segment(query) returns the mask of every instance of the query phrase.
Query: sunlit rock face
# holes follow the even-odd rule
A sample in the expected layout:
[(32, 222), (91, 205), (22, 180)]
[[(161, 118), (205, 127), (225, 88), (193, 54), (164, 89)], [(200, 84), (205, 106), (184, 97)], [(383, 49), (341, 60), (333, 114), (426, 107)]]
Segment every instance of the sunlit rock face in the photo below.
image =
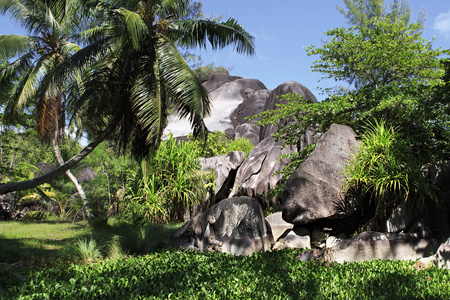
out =
[[(211, 109), (211, 113), (203, 119), (209, 131), (214, 131), (218, 130), (224, 132), (228, 129), (233, 129), (233, 124), (231, 120), (231, 115), (238, 107), (242, 103), (258, 90), (266, 89), (265, 85), (257, 79), (245, 79), (238, 77), (221, 74), (221, 76), (213, 76), (207, 81), (203, 83), (210, 93)], [(175, 137), (186, 136), (192, 131), (191, 126), (188, 120), (179, 118), (175, 114), (168, 117), (168, 124), (165, 130), (165, 137), (170, 133)]]
[(303, 161), (299, 167), (286, 182), (282, 200), (284, 204), (283, 211), (283, 219), (289, 223), (298, 224), (308, 224), (321, 219), (334, 218), (342, 218), (347, 216), (354, 211), (345, 212), (339, 211), (337, 204), (341, 198), (340, 189), (342, 182), (343, 171), (352, 154), (356, 152), (359, 142), (356, 138), (356, 134), (349, 126), (333, 124), (327, 132), (323, 134), (316, 144), (315, 150)]

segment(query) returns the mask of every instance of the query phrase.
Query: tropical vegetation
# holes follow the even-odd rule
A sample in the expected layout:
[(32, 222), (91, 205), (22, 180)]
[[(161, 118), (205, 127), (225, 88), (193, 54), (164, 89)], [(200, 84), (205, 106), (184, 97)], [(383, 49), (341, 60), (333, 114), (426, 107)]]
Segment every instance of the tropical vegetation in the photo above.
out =
[[(181, 299), (231, 299), (246, 298), (297, 299), (310, 298), (363, 299), (384, 298), (388, 299), (409, 298), (424, 298), (443, 299), (450, 297), (450, 271), (434, 267), (426, 269), (415, 269), (413, 261), (386, 261), (376, 260), (368, 262), (338, 264), (313, 261), (303, 263), (298, 257), (302, 251), (290, 249), (277, 252), (256, 253), (252, 256), (233, 256), (224, 253), (175, 250), (161, 250), (140, 256), (130, 256), (111, 258), (102, 257), (108, 251), (107, 242), (94, 248), (95, 240), (79, 239), (77, 243), (79, 259), (84, 259), (85, 263), (74, 263), (70, 261), (52, 267), (31, 270), (20, 269), (10, 264), (0, 264), (0, 297), (7, 299), (36, 298), (65, 298), (106, 299), (117, 298), (150, 299), (172, 298)], [(85, 256), (80, 253), (92, 254)]]
[[(262, 118), (258, 125), (281, 124), (275, 136), (289, 145), (298, 145), (307, 130), (327, 131), (332, 123), (348, 125), (364, 138), (367, 147), (362, 150), (371, 152), (367, 158), (379, 155), (381, 151), (368, 145), (376, 142), (379, 136), (372, 134), (366, 125), (374, 121), (387, 123), (382, 126), (387, 134), (390, 128), (395, 129), (395, 140), (402, 142), (394, 144), (408, 150), (404, 154), (417, 159), (386, 162), (380, 165), (386, 168), (386, 163), (411, 164), (394, 171), (393, 176), (407, 176), (412, 179), (420, 168), (417, 164), (448, 159), (450, 142), (450, 122), (448, 90), (449, 81), (448, 50), (434, 49), (431, 42), (420, 38), (423, 27), (420, 23), (411, 23), (383, 18), (364, 20), (363, 25), (333, 29), (326, 32), (330, 39), (321, 48), (310, 46), (306, 48), (308, 54), (320, 56), (312, 67), (314, 71), (323, 73), (329, 78), (348, 83), (347, 87), (339, 87), (329, 90), (329, 98), (319, 103), (314, 103), (292, 94), (283, 96), (283, 103), (277, 109), (264, 112), (257, 116)], [(394, 200), (395, 205), (376, 209), (377, 218), (390, 213), (397, 204), (410, 198), (406, 191), (415, 190), (430, 191), (425, 180), (416, 181), (410, 180), (393, 189), (405, 189), (401, 196), (402, 200)], [(313, 145), (298, 153), (291, 155), (292, 163), (285, 168), (284, 175), (287, 179), (314, 147)], [(377, 199), (376, 203), (387, 203), (385, 197), (390, 198), (390, 193), (374, 193), (378, 188), (369, 190), (363, 189)], [(370, 173), (372, 169), (362, 167), (359, 171), (360, 179), (367, 179), (374, 175)], [(398, 158), (382, 156), (378, 160)], [(381, 172), (376, 180), (385, 180)], [(395, 181), (388, 183), (393, 185), (399, 183)], [(379, 228), (374, 224), (373, 230)], [(419, 187), (413, 185), (420, 183)]]
[[(379, 261), (341, 264), (317, 261), (303, 262), (298, 257), (303, 250), (270, 251), (247, 257), (208, 252), (202, 253), (170, 248), (169, 238), (181, 223), (194, 215), (196, 205), (214, 191), (214, 174), (201, 170), (199, 159), (241, 150), (247, 155), (254, 145), (247, 139), (231, 140), (222, 132), (208, 133), (203, 121), (210, 108), (208, 94), (200, 82), (209, 75), (228, 72), (227, 68), (210, 65), (192, 70), (188, 62), (189, 50), (209, 44), (216, 50), (232, 44), (238, 53), (253, 55), (253, 38), (232, 18), (225, 21), (204, 19), (200, 11), (201, 3), (184, 0), (37, 0), (0, 0), (0, 12), (11, 14), (29, 32), (27, 36), (0, 35), (0, 104), (2, 109), (0, 151), (0, 195), (13, 190), (11, 205), (25, 215), (20, 222), (3, 220), (0, 225), (0, 299), (76, 298), (91, 299), (130, 298), (134, 299), (177, 298), (201, 299), (268, 298), (281, 299), (316, 298), (450, 298), (450, 270), (435, 268), (415, 268), (412, 261)], [(359, 205), (362, 212), (362, 229), (383, 230), (389, 215), (399, 206), (407, 204), (418, 213), (426, 201), (435, 199), (440, 193), (422, 174), (424, 163), (449, 159), (450, 137), (450, 68), (449, 51), (435, 48), (421, 37), (424, 19), (421, 14), (417, 23), (410, 23), (410, 9), (407, 1), (395, 1), (387, 7), (383, 0), (344, 0), (345, 8), (338, 7), (352, 27), (327, 30), (328, 41), (321, 47), (307, 46), (307, 54), (320, 57), (313, 65), (314, 70), (345, 85), (326, 90), (328, 98), (320, 103), (313, 103), (295, 95), (286, 95), (278, 109), (261, 113), (259, 125), (280, 124), (276, 137), (289, 145), (298, 145), (307, 129), (324, 132), (334, 123), (350, 125), (361, 138), (361, 144), (345, 171), (346, 179), (342, 187), (346, 206)], [(167, 118), (172, 112), (190, 120), (194, 132), (184, 142), (170, 136), (162, 139)], [(66, 177), (57, 177), (70, 169), (77, 176), (89, 168), (97, 176), (83, 185), (86, 202), (75, 196), (74, 186)], [(285, 179), (315, 147), (311, 146), (291, 156), (292, 162), (284, 171)], [(61, 167), (42, 176), (41, 162), (48, 162)], [(92, 142), (83, 148), (73, 137), (85, 133)], [(83, 212), (86, 205), (97, 219), (88, 223)]]
[[(85, 23), (91, 26), (78, 35), (84, 43), (84, 47), (44, 76), (45, 80), (56, 86), (66, 86), (67, 77), (71, 79), (65, 105), (71, 120), (83, 120), (76, 124), (93, 138), (92, 142), (77, 155), (56, 170), (31, 181), (7, 184), (0, 187), (1, 193), (31, 188), (50, 180), (74, 166), (86, 156), (104, 139), (114, 136), (123, 150), (131, 144), (131, 151), (138, 158), (146, 157), (150, 152), (158, 147), (170, 110), (174, 110), (181, 118), (188, 118), (192, 125), (195, 136), (207, 134), (202, 118), (209, 110), (209, 101), (207, 92), (179, 52), (177, 46), (191, 47), (204, 47), (209, 43), (213, 49), (219, 49), (232, 44), (238, 53), (253, 54), (254, 50), (251, 37), (233, 18), (221, 23), (204, 19), (184, 19), (189, 1), (99, 1), (87, 1), (75, 12), (85, 18)], [(42, 1), (45, 5), (54, 10), (63, 8), (66, 1)], [(14, 53), (11, 49), (1, 51), (6, 55)], [(3, 7), (9, 7), (10, 1), (5, 1)], [(0, 43), (7, 49), (12, 44)], [(12, 1), (20, 7), (20, 1)], [(65, 13), (71, 13), (66, 8)]]

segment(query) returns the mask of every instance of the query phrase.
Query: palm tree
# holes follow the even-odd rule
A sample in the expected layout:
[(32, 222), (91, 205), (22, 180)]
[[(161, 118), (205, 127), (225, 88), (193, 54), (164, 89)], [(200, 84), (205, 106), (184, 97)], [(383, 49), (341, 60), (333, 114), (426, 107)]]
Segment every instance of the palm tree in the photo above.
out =
[[(0, 54), (2, 58), (16, 57), (15, 61), (0, 71), (0, 80), (2, 84), (2, 92), (10, 95), (5, 114), (6, 118), (4, 121), (9, 122), (16, 111), (30, 105), (30, 102), (34, 104), (34, 113), (37, 124), (36, 128), (41, 139), (51, 144), (56, 159), (60, 166), (64, 163), (59, 147), (66, 126), (65, 93), (66, 81), (57, 86), (51, 84), (51, 71), (81, 48), (72, 42), (70, 38), (78, 31), (80, 23), (73, 12), (75, 1), (63, 1), (41, 0), (32, 1), (22, 0), (0, 0), (0, 13), (8, 13), (28, 31), (30, 35), (0, 35)], [(86, 200), (84, 190), (70, 170), (66, 170), (65, 173), (75, 186), (82, 200)]]
[[(157, 147), (166, 124), (169, 109), (174, 110), (182, 117), (189, 118), (196, 135), (206, 131), (202, 117), (209, 112), (209, 99), (206, 91), (179, 52), (177, 46), (192, 47), (196, 46), (205, 47), (209, 41), (213, 48), (221, 48), (231, 43), (235, 43), (237, 52), (250, 54), (254, 52), (250, 35), (233, 19), (220, 23), (207, 20), (183, 20), (189, 1), (157, 1), (117, 0), (115, 1), (95, 1), (98, 9), (103, 17), (107, 18), (107, 26), (95, 36), (95, 40), (86, 51), (97, 50), (97, 53), (89, 52), (88, 57), (101, 55), (101, 59), (92, 65), (81, 97), (77, 97), (69, 105), (78, 112), (83, 111), (90, 117), (85, 119), (96, 121), (107, 120), (112, 116), (121, 115), (119, 134), (119, 140), (122, 146), (127, 146), (130, 138), (132, 143), (132, 152), (139, 157), (145, 157), (152, 148)], [(84, 57), (84, 50), (77, 57)], [(103, 117), (95, 119), (92, 115)], [(98, 127), (103, 128), (105, 123)]]
[(97, 20), (98, 26), (85, 32), (84, 36), (88, 45), (76, 53), (68, 60), (62, 63), (54, 73), (59, 75), (54, 78), (63, 78), (74, 70), (84, 69), (82, 85), (75, 84), (70, 90), (67, 106), (68, 110), (72, 115), (76, 114), (83, 119), (83, 125), (92, 137), (97, 137), (81, 153), (53, 172), (31, 181), (4, 186), (0, 186), (0, 194), (49, 180), (76, 163), (89, 153), (103, 139), (114, 133), (121, 145), (126, 148), (131, 138), (131, 150), (138, 157), (144, 157), (153, 149), (158, 147), (170, 110), (174, 110), (182, 117), (189, 118), (195, 135), (200, 135), (207, 132), (202, 118), (210, 111), (209, 95), (178, 51), (177, 46), (205, 48), (209, 43), (213, 49), (220, 49), (233, 44), (237, 53), (254, 54), (253, 39), (233, 18), (221, 23), (209, 20), (183, 20), (189, 0), (170, 1), (166, 0), (123, 0), (97, 1), (85, 3), (88, 8), (93, 9), (103, 20)]

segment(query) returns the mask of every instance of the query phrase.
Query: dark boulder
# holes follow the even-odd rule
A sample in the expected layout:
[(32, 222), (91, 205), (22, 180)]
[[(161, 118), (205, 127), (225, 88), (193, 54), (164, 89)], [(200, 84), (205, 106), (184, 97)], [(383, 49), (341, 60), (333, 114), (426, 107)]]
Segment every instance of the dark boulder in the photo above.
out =
[(34, 171), (34, 176), (36, 177), (47, 174), (48, 173), (56, 169), (56, 168), (53, 164), (45, 162), (40, 162), (35, 165), (35, 167), (36, 167), (40, 170), (38, 171)]
[(76, 174), (76, 177), (79, 183), (88, 182), (94, 179), (97, 175), (95, 171), (92, 167), (86, 166)]
[(240, 166), (244, 160), (244, 153), (241, 151), (234, 151), (226, 154), (209, 158), (201, 158), (200, 163), (202, 167), (202, 170), (214, 170), (215, 179), (215, 192), (214, 199), (217, 201), (227, 198), (231, 189), (233, 185), (237, 170)]
[(256, 252), (270, 250), (274, 242), (270, 226), (264, 218), (262, 208), (256, 200), (248, 197), (236, 197), (226, 199), (221, 201), (207, 210), (203, 213), (195, 217), (181, 227), (171, 238), (171, 244), (176, 247), (180, 247), (202, 251), (209, 250), (231, 253), (235, 255), (250, 255)]
[[(295, 94), (302, 95), (303, 99), (310, 100), (313, 102), (317, 102), (317, 100), (310, 90), (303, 85), (297, 82), (293, 81), (290, 81), (283, 83), (273, 90), (270, 94), (263, 109), (263, 111), (271, 110), (276, 108), (276, 104), (287, 103), (283, 100), (281, 98), (282, 95), (291, 94)], [(274, 125), (266, 125), (261, 128), (260, 139), (261, 141), (270, 136), (278, 130), (278, 126)], [(289, 122), (289, 120), (286, 121)]]

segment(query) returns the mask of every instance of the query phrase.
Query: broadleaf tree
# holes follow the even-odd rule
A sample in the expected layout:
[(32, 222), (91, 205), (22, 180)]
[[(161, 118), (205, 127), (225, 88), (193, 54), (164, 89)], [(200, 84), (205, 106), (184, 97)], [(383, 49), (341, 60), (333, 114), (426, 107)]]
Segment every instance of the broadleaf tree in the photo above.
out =
[[(411, 6), (407, 0), (395, 0), (386, 5), (384, 0), (343, 0), (345, 7), (336, 6), (338, 10), (342, 13), (347, 20), (347, 23), (353, 26), (365, 26), (367, 21), (378, 19), (383, 19), (392, 23), (399, 21), (409, 23), (411, 18)], [(422, 25), (425, 21), (425, 11), (422, 7), (417, 20), (416, 23), (421, 23)]]
[[(442, 59), (448, 56), (449, 50), (434, 49), (431, 42), (421, 38), (421, 24), (407, 24), (401, 21), (394, 22), (379, 19), (366, 21), (375, 26), (366, 25), (332, 29), (325, 34), (330, 38), (321, 48), (313, 46), (307, 47), (307, 54), (320, 56), (312, 67), (314, 71), (320, 72), (337, 81), (348, 81), (361, 80), (362, 85), (350, 91), (332, 94), (325, 100), (319, 103), (313, 103), (294, 95), (284, 96), (288, 103), (280, 105), (278, 109), (261, 113), (261, 124), (284, 124), (284, 120), (294, 120), (281, 126), (275, 137), (285, 140), (287, 144), (296, 145), (308, 128), (315, 127), (321, 132), (325, 132), (332, 123), (346, 124), (362, 134), (366, 125), (375, 119), (388, 121), (389, 125), (397, 129), (400, 135), (415, 152), (420, 157), (425, 161), (431, 161), (449, 157), (448, 148), (450, 144), (449, 117), (445, 110), (449, 105), (449, 100), (444, 97), (436, 97), (436, 91), (443, 88), (445, 74)], [(288, 167), (291, 173), (304, 157), (304, 152), (292, 157), (294, 163)]]

